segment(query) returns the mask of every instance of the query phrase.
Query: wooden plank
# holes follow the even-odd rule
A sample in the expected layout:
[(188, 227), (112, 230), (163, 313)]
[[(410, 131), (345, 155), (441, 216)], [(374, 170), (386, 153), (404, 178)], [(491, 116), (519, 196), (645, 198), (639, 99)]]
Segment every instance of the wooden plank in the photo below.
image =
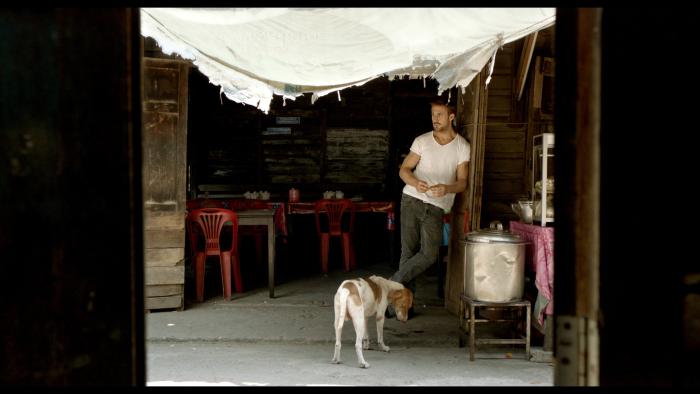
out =
[(178, 70), (180, 63), (190, 63), (190, 60), (184, 60), (181, 58), (166, 58), (152, 57), (148, 57), (143, 59), (144, 67), (150, 67), (168, 69), (173, 69)]
[(496, 153), (518, 152), (522, 155), (525, 149), (525, 143), (524, 139), (500, 139), (498, 140), (486, 139), (486, 147), (489, 152)]
[(508, 91), (506, 92), (511, 92), (512, 89), (511, 80), (510, 78), (495, 78), (495, 73), (494, 76), (488, 85), (489, 95), (499, 92)]
[(523, 168), (522, 168), (524, 160), (520, 154), (518, 159), (493, 159), (486, 156), (485, 164), (485, 168), (488, 168), (489, 170), (484, 176), (485, 179), (489, 179), (494, 176), (501, 176), (500, 174), (506, 173), (509, 174), (517, 174), (518, 177), (523, 177)]
[(144, 261), (146, 266), (175, 266), (184, 262), (184, 247), (180, 247), (178, 248), (167, 248), (145, 249)]
[(509, 130), (500, 131), (501, 129), (494, 129), (487, 127), (488, 140), (517, 140), (524, 143), (526, 136), (526, 128), (513, 128)]
[(302, 183), (316, 183), (320, 182), (320, 173), (312, 174), (306, 173), (304, 174), (280, 174), (270, 175), (270, 182), (273, 183), (287, 184)]
[(494, 67), (494, 75), (497, 73), (501, 73), (512, 74), (514, 59), (514, 43), (508, 43), (501, 48), (498, 52), (496, 56), (496, 61)]
[(386, 178), (386, 168), (387, 162), (389, 130), (354, 129), (346, 128), (335, 128), (326, 130), (326, 137), (325, 174), (322, 179), (331, 183), (383, 183)]
[(517, 182), (514, 180), (497, 180), (486, 178), (484, 180), (484, 189), (491, 198), (493, 193), (500, 194), (515, 194), (513, 195), (521, 194), (525, 188), (525, 182), (521, 178), (519, 182)]
[(487, 114), (488, 118), (499, 117), (508, 119), (510, 116), (511, 105), (511, 101), (503, 99), (501, 100), (489, 100), (489, 106), (487, 110)]
[(490, 159), (498, 159), (502, 160), (506, 159), (517, 160), (521, 160), (523, 156), (524, 152), (520, 151), (521, 152), (486, 152), (485, 154), (485, 158)]
[(145, 297), (162, 297), (167, 296), (180, 295), (184, 294), (184, 285), (180, 284), (175, 285), (151, 285), (145, 286)]
[(184, 284), (184, 270), (185, 268), (183, 264), (179, 266), (169, 267), (146, 267), (145, 272), (145, 285)]
[(177, 115), (178, 107), (177, 103), (169, 102), (164, 102), (150, 101), (144, 103), (144, 112), (153, 112), (168, 113)]
[(522, 183), (527, 186), (529, 183), (523, 176), (523, 172), (498, 172), (496, 173), (489, 173), (484, 176), (484, 179), (498, 179), (512, 181), (517, 181), (518, 183)]
[(230, 184), (199, 184), (197, 187), (200, 192), (222, 192), (233, 191), (235, 190), (235, 186)]
[(184, 212), (161, 212), (149, 210), (144, 210), (144, 227), (148, 229), (182, 229), (185, 225), (185, 216)]
[(516, 74), (517, 100), (521, 99), (524, 90), (525, 82), (527, 78), (529, 68), (537, 39), (538, 32), (536, 31), (525, 38), (519, 64), (517, 73)]
[(171, 187), (176, 191), (175, 194), (177, 205), (177, 212), (184, 214), (186, 208), (187, 168), (187, 133), (188, 129), (189, 83), (189, 70), (190, 64), (185, 62), (179, 62), (179, 86), (180, 86), (178, 99), (179, 105), (179, 120), (177, 132), (175, 150), (176, 148), (175, 182)]
[(153, 101), (170, 102), (177, 103), (179, 92), (179, 88), (178, 84), (179, 78), (179, 70), (170, 68), (156, 67), (146, 63), (144, 66), (144, 72), (148, 77), (144, 79), (143, 90), (144, 102)]
[(535, 62), (534, 73), (533, 85), (534, 89), (533, 98), (533, 102), (532, 107), (537, 109), (541, 108), (542, 98), (543, 79), (544, 77), (541, 71), (542, 57), (537, 55)]
[(180, 309), (183, 307), (184, 295), (172, 295), (174, 296), (162, 297), (147, 297), (145, 300), (145, 309), (149, 310), (164, 309)]
[(145, 249), (158, 248), (180, 247), (184, 247), (185, 243), (185, 229), (144, 229), (144, 245)]
[[(173, 200), (161, 201), (155, 201), (151, 198), (143, 202), (144, 213), (147, 214), (151, 213), (169, 215), (178, 214), (184, 215), (184, 208), (181, 208), (177, 201)], [(151, 193), (152, 198), (156, 193)]]
[(177, 169), (177, 131), (179, 119), (177, 115), (152, 112), (143, 112), (144, 124), (143, 143), (144, 147), (143, 164), (144, 201), (152, 200), (156, 202), (173, 201), (177, 199), (176, 179)]

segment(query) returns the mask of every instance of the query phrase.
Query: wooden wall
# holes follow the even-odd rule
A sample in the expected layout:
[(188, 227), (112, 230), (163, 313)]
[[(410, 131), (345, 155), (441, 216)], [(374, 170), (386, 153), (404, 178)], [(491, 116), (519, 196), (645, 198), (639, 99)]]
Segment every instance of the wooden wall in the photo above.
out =
[(488, 101), (484, 171), (484, 185), (481, 218), (482, 227), (487, 226), (490, 221), (495, 219), (504, 221), (515, 216), (509, 204), (528, 192), (525, 180), (525, 168), (527, 120), (521, 115), (522, 111), (514, 111), (515, 107), (522, 105), (522, 102), (517, 102), (514, 97), (515, 75), (519, 51), (516, 51), (515, 44), (511, 42), (498, 52), (491, 82), (487, 87)]
[(199, 192), (212, 189), (231, 194), (241, 194), (249, 190), (268, 190), (280, 198), (286, 198), (286, 191), (292, 187), (300, 188), (302, 198), (318, 198), (324, 190), (345, 190), (348, 195), (361, 194), (369, 198), (385, 196), (391, 139), (389, 129), (390, 107), (390, 86), (387, 78), (379, 78), (366, 84), (361, 88), (351, 88), (340, 92), (340, 101), (336, 93), (321, 97), (312, 105), (309, 94), (293, 100), (283, 100), (275, 95), (268, 115), (250, 106), (236, 103), (219, 96), (219, 89), (210, 84), (205, 76), (193, 68), (190, 78), (190, 108), (188, 145), (192, 148), (189, 156), (191, 196), (199, 186)]
[(517, 216), (511, 209), (510, 204), (521, 198), (530, 198), (532, 169), (532, 137), (543, 132), (553, 132), (553, 70), (545, 65), (551, 66), (553, 27), (539, 32), (525, 85), (525, 91), (518, 101), (516, 74), (522, 51), (524, 39), (506, 45), (498, 52), (491, 82), (487, 87), (488, 101), (486, 123), (486, 138), (481, 219), (481, 226), (485, 227), (493, 220), (499, 220), (505, 224), (511, 219), (518, 220)]
[[(445, 306), (451, 313), (459, 314), (459, 296), (463, 289), (463, 274), (465, 259), (463, 243), (465, 215), (468, 226), (467, 231), (473, 231), (487, 226), (491, 220), (499, 220), (506, 224), (509, 219), (517, 219), (509, 204), (522, 196), (527, 196), (530, 189), (531, 170), (531, 136), (544, 132), (553, 132), (552, 115), (552, 89), (553, 70), (541, 66), (545, 56), (551, 55), (553, 28), (538, 33), (540, 38), (536, 41), (535, 52), (526, 82), (526, 90), (521, 99), (517, 100), (516, 81), (517, 65), (522, 52), (523, 40), (506, 45), (497, 53), (496, 62), (490, 83), (486, 88), (482, 86), (488, 74), (486, 67), (463, 92), (459, 92), (458, 106), (458, 130), (471, 142), (470, 176), (467, 190), (457, 195), (452, 211), (452, 229), (448, 259), (445, 292)], [(538, 104), (532, 104), (535, 98), (539, 99)]]
[(185, 255), (185, 196), (187, 113), (188, 96), (187, 91), (188, 63), (178, 60), (146, 57), (143, 62), (143, 156), (144, 244), (145, 278), (145, 310), (184, 308)]
[[(194, 187), (199, 186), (199, 194), (206, 190), (232, 194), (241, 194), (249, 190), (268, 190), (282, 199), (290, 187), (300, 188), (302, 199), (316, 199), (324, 190), (344, 190), (348, 196), (361, 195), (366, 198), (398, 199), (403, 185), (398, 176), (398, 166), (407, 152), (414, 137), (431, 129), (429, 102), (436, 97), (437, 82), (407, 79), (390, 81), (383, 76), (358, 87), (349, 88), (339, 92), (320, 97), (313, 105), (309, 94), (291, 101), (274, 96), (268, 115), (250, 106), (236, 103), (219, 96), (219, 89), (208, 82), (206, 77), (194, 68), (190, 71), (190, 98), (188, 136), (191, 194), (195, 193)], [(456, 90), (451, 100), (456, 100)]]

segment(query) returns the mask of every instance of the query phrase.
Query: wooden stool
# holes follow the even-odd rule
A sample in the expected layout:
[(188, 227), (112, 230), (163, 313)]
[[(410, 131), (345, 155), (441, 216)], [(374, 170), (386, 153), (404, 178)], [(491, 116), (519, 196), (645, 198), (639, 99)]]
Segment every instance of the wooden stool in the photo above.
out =
[[(530, 302), (526, 300), (506, 302), (493, 302), (475, 301), (461, 293), (460, 312), (460, 330), (459, 347), (464, 347), (466, 334), (469, 336), (469, 343), (470, 361), (474, 361), (474, 356), (477, 345), (525, 344), (525, 359), (529, 361), (530, 355), (530, 316), (531, 306)], [(517, 323), (522, 321), (522, 313), (523, 307), (525, 310), (525, 320), (524, 337), (500, 339), (498, 338), (476, 338), (476, 323), (493, 322), (513, 322)], [(518, 314), (517, 320), (503, 319), (476, 319), (476, 312), (480, 307), (495, 308), (517, 308)]]

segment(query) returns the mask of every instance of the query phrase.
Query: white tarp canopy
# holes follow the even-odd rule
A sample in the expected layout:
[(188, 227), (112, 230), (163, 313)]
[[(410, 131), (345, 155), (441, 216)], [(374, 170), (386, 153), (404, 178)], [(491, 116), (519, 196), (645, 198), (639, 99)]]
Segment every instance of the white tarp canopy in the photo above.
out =
[(455, 86), (466, 87), (503, 45), (550, 26), (555, 22), (555, 8), (196, 8), (141, 8), (141, 34), (155, 39), (165, 54), (175, 53), (192, 61), (231, 100), (252, 105), (267, 113), (274, 93), (291, 100), (305, 93), (313, 93), (312, 100), (329, 93), (364, 83), (379, 76), (433, 77), (439, 84), (438, 93)]

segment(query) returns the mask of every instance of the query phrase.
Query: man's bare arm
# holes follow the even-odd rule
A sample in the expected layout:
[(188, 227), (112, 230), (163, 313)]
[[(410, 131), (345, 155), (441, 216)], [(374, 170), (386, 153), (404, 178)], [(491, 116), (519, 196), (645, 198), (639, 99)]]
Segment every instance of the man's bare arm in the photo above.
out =
[(418, 163), (420, 159), (419, 155), (411, 151), (410, 150), (408, 154), (401, 165), (399, 172), (400, 177), (405, 183), (414, 187), (420, 192), (425, 193), (428, 189), (428, 184), (424, 181), (417, 178), (413, 172)]

